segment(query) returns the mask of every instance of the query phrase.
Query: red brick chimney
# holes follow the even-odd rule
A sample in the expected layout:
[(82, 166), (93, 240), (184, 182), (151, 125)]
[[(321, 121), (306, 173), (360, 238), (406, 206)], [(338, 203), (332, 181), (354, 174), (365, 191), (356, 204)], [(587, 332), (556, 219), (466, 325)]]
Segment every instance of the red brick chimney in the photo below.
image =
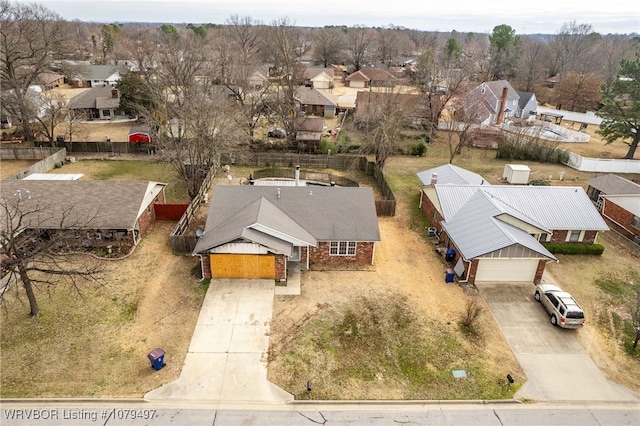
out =
[(112, 98), (116, 99), (119, 98), (119, 93), (118, 89), (114, 88), (111, 89)]
[(496, 121), (497, 126), (498, 125), (502, 124), (504, 117), (505, 109), (507, 101), (508, 91), (508, 87), (504, 85), (502, 92), (502, 96), (500, 100), (500, 105)]

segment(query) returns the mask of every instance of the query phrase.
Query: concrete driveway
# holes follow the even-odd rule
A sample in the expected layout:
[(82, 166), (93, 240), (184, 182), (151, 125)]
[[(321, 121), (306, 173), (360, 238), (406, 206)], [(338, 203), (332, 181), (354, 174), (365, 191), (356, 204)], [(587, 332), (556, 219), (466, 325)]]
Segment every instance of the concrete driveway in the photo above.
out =
[(506, 339), (527, 376), (528, 380), (514, 396), (518, 398), (545, 401), (638, 401), (638, 395), (623, 387), (607, 380), (582, 346), (576, 335), (581, 330), (568, 330), (552, 326), (545, 309), (533, 299), (534, 285), (530, 283), (514, 284), (497, 283), (491, 284), (477, 284), (478, 289), (490, 308)]
[(269, 332), (273, 309), (275, 282), (271, 280), (212, 280), (204, 300), (180, 377), (176, 380), (146, 394), (144, 399), (153, 400), (194, 400), (207, 401), (280, 403), (293, 400), (293, 396), (267, 380), (267, 367), (266, 356), (269, 345)]

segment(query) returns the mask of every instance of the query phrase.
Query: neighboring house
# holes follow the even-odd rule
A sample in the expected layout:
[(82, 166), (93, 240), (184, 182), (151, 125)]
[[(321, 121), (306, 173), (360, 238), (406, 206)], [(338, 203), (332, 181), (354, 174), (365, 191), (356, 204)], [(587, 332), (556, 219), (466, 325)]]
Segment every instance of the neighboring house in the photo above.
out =
[(587, 185), (587, 193), (589, 197), (594, 203), (598, 209), (601, 209), (602, 203), (602, 198), (606, 195), (635, 195), (640, 194), (640, 185), (629, 180), (614, 174), (606, 174), (588, 180), (586, 181)]
[[(11, 127), (12, 121), (20, 123), (20, 112), (17, 96), (14, 90), (9, 90), (2, 93), (0, 97), (0, 105), (3, 117), (2, 120), (2, 128), (7, 128)], [(52, 104), (51, 100), (44, 94), (41, 86), (34, 85), (29, 87), (24, 94), (24, 98), (29, 104), (33, 112), (37, 118), (44, 118)]]
[(149, 143), (153, 142), (153, 135), (150, 126), (140, 125), (142, 126), (133, 126), (130, 130), (128, 136), (128, 142), (133, 143)]
[(50, 90), (60, 86), (64, 84), (65, 77), (61, 74), (50, 72), (45, 72), (38, 75), (37, 80), (36, 80), (39, 85), (43, 87), (44, 90)]
[(120, 99), (119, 91), (109, 86), (99, 86), (85, 91), (74, 97), (69, 102), (68, 107), (72, 117), (84, 120), (104, 119), (109, 120), (116, 116), (116, 111), (119, 107)]
[(527, 120), (534, 120), (537, 114), (537, 101), (536, 97), (534, 93), (521, 91), (517, 91), (519, 97), (518, 109), (515, 113), (515, 116)]
[(296, 130), (296, 142), (303, 143), (307, 146), (312, 153), (318, 146), (324, 131), (324, 119), (317, 117), (299, 117), (295, 119), (294, 126)]
[(547, 261), (557, 259), (540, 243), (547, 242), (571, 242), (589, 244), (595, 243), (599, 232), (609, 229), (592, 204), (583, 189), (579, 187), (562, 187), (452, 184), (448, 183), (436, 183), (424, 186), (421, 192), (420, 207), (447, 247), (456, 251), (454, 272), (463, 280), (470, 283), (487, 282), (540, 282)]
[(114, 86), (121, 77), (129, 69), (124, 65), (85, 65), (80, 68), (80, 71), (71, 78), (71, 84), (73, 88), (89, 87)]
[(322, 91), (312, 87), (304, 87), (304, 86), (297, 89), (294, 95), (297, 109), (307, 115), (313, 115), (328, 118), (332, 118), (336, 116), (336, 108), (338, 97), (330, 93)]
[(334, 86), (334, 68), (332, 67), (325, 68), (321, 67), (311, 67), (307, 66), (305, 73), (306, 85), (310, 85), (315, 88), (320, 89), (332, 89)]
[(375, 244), (380, 241), (373, 191), (371, 188), (358, 188), (311, 186), (267, 186), (217, 185), (213, 189), (209, 212), (204, 233), (197, 242), (194, 253), (201, 258), (203, 278), (243, 278), (286, 279), (288, 264), (296, 262), (303, 270), (315, 265), (333, 266), (348, 265), (374, 265)]
[(464, 109), (467, 116), (474, 122), (484, 125), (501, 125), (505, 118), (515, 116), (517, 112), (522, 110), (520, 107), (520, 97), (515, 89), (505, 80), (485, 82), (481, 84), (468, 93), (464, 103)]
[(249, 76), (248, 81), (248, 90), (261, 90), (269, 85), (269, 66), (265, 64), (256, 68), (256, 70)]
[(345, 85), (349, 87), (359, 88), (378, 87), (392, 87), (398, 84), (398, 80), (395, 76), (385, 69), (367, 68), (363, 68), (346, 77), (345, 81)]
[(21, 200), (19, 205), (23, 212), (21, 231), (26, 236), (45, 233), (63, 233), (64, 248), (81, 248), (117, 246), (126, 249), (135, 246), (156, 220), (155, 215), (154, 204), (165, 204), (164, 183), (145, 181), (93, 181), (71, 180), (3, 180), (0, 189), (1, 197), (7, 200)]
[(612, 174), (606, 174), (586, 181), (588, 185), (587, 193), (598, 209), (604, 218), (608, 220), (610, 225), (614, 229), (640, 245), (640, 185), (619, 176)]

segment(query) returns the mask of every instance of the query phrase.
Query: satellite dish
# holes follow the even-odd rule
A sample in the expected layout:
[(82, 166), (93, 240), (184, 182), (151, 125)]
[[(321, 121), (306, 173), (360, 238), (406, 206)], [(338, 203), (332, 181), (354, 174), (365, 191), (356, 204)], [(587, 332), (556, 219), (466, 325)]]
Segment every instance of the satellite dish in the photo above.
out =
[(195, 232), (195, 234), (198, 238), (202, 236), (204, 232), (201, 228), (197, 228)]

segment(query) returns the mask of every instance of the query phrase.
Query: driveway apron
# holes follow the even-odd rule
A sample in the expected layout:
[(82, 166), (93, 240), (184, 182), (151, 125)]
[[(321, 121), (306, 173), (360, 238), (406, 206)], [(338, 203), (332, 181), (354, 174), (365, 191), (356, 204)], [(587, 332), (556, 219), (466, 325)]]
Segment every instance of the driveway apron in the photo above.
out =
[(269, 345), (270, 322), (273, 314), (274, 290), (274, 280), (212, 280), (204, 300), (180, 377), (176, 380), (146, 394), (145, 398), (151, 400), (175, 399), (180, 400), (205, 400), (227, 402), (249, 402), (280, 403), (293, 400), (293, 396), (267, 380), (267, 365), (266, 358)]
[(564, 329), (550, 325), (548, 315), (542, 306), (533, 299), (534, 285), (530, 283), (494, 283), (484, 283), (477, 285), (528, 379), (519, 391), (515, 394), (516, 398), (544, 401), (638, 401), (638, 395), (631, 391), (606, 379), (582, 346), (576, 334), (581, 331)]

